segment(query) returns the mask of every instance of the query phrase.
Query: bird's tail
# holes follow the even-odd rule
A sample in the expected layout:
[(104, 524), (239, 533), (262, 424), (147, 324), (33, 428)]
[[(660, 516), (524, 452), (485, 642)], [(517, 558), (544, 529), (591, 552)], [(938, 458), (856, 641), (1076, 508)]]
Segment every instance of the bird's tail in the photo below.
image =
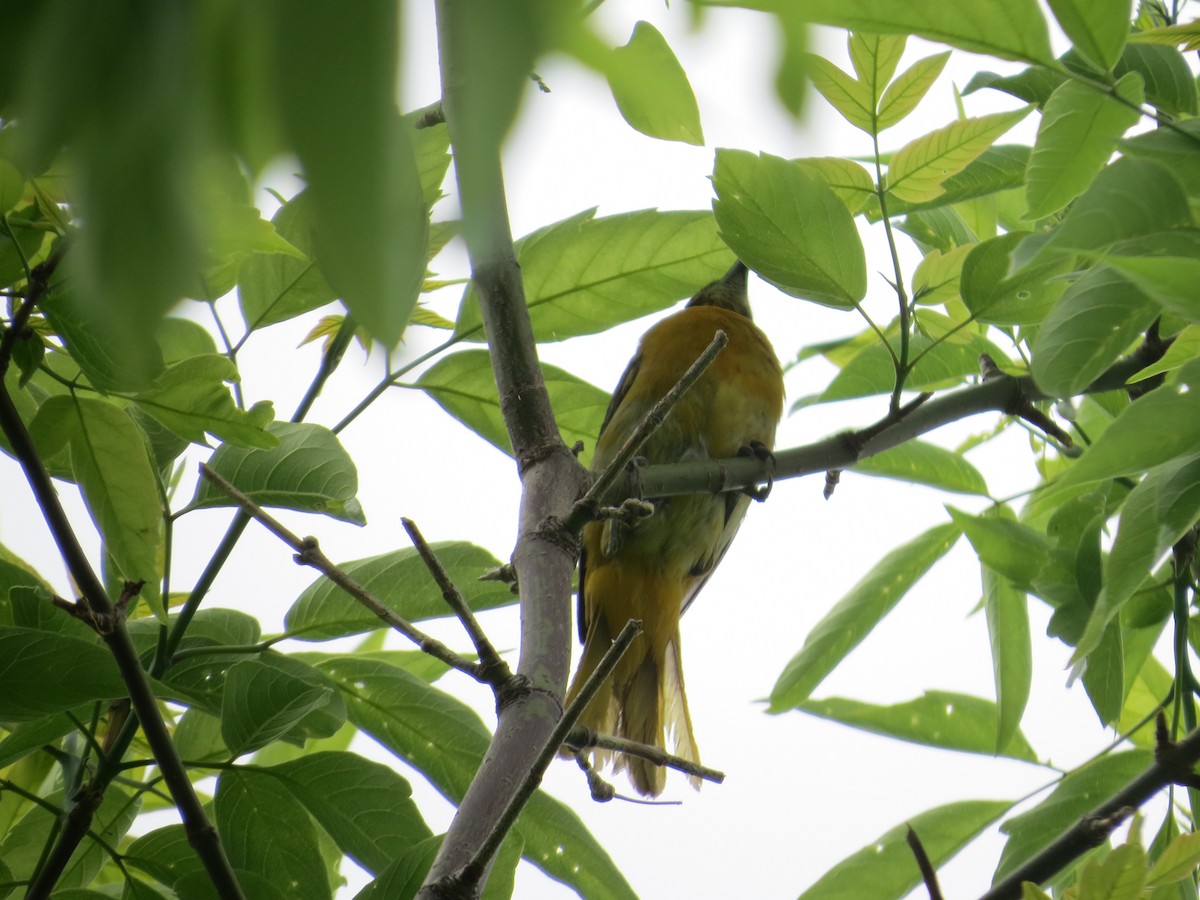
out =
[[(673, 754), (699, 764), (699, 757), (687, 704), (681, 664), (678, 627), (661, 652), (656, 653), (645, 635), (639, 635), (632, 643), (618, 666), (581, 715), (580, 724), (597, 731), (655, 747), (671, 747)], [(581, 662), (567, 695), (568, 703), (572, 700), (612, 643), (613, 639), (603, 616), (597, 616), (589, 629)], [(628, 754), (616, 754), (616, 770), (626, 769), (634, 786), (642, 795), (657, 796), (665, 787), (666, 769), (648, 760)], [(599, 750), (594, 757), (599, 764), (606, 762), (610, 754)], [(700, 780), (692, 777), (692, 784), (699, 789)]]

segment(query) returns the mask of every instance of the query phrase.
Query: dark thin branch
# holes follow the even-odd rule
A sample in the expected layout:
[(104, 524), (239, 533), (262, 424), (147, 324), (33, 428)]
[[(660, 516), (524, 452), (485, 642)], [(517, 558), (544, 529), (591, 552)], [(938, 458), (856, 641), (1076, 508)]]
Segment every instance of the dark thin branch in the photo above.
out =
[(1165, 732), (1160, 728), (1155, 763), (1090, 814), (1082, 818), (1063, 835), (994, 885), (980, 900), (1020, 900), (1023, 882), (1043, 883), (1064, 869), (1083, 854), (1102, 844), (1120, 823), (1165, 787), (1176, 784), (1188, 784), (1195, 779), (1194, 767), (1200, 759), (1200, 729), (1192, 731), (1184, 740), (1177, 744), (1162, 740)]
[(636, 742), (576, 726), (570, 733), (564, 742), (569, 749), (582, 752), (594, 749), (613, 751), (645, 759), (657, 765), (674, 769), (693, 777), (716, 783), (723, 783), (725, 776), (723, 772), (668, 753), (658, 746)]
[(393, 629), (415, 643), (419, 649), (451, 667), (483, 682), (487, 682), (481, 665), (458, 654), (441, 642), (426, 634), (398, 615), (324, 555), (315, 537), (300, 538), (203, 462), (200, 467), (202, 476), (237, 503), (243, 512), (257, 521), (296, 552), (295, 562), (317, 570)]
[(577, 534), (595, 516), (597, 505), (603, 501), (611, 488), (648, 439), (662, 424), (670, 412), (713, 362), (728, 342), (728, 335), (717, 329), (711, 342), (673, 387), (650, 409), (624, 443), (609, 465), (600, 474), (574, 508), (566, 523), (566, 527)]
[(938, 881), (936, 871), (918, 835), (910, 825), (906, 829), (906, 840), (914, 855), (923, 880), (931, 900), (944, 900)]
[[(209, 821), (179, 757), (157, 705), (157, 698), (118, 608), (113, 603), (82, 548), (48, 474), (9, 393), (4, 377), (0, 377), (0, 424), (34, 494), (39, 507), (71, 575), (82, 595), (78, 605), (85, 610), (112, 654), (140, 721), (145, 738), (158, 764), (183, 821), (188, 838), (219, 895), (233, 899), (244, 896), (214, 827)], [(62, 835), (29, 890), (27, 900), (48, 897), (90, 823), (90, 818), (72, 844)], [(49, 288), (48, 275), (32, 279), (26, 303), (31, 310)], [(7, 365), (7, 358), (0, 358), (0, 374)], [(61, 248), (51, 259), (56, 264), (61, 257)]]
[(414, 522), (407, 518), (401, 518), (402, 524), (436, 583), (442, 592), (443, 598), (459, 619), (475, 647), (479, 661), (480, 678), (497, 690), (513, 676), (511, 671), (483, 631), (461, 592), (453, 582)]

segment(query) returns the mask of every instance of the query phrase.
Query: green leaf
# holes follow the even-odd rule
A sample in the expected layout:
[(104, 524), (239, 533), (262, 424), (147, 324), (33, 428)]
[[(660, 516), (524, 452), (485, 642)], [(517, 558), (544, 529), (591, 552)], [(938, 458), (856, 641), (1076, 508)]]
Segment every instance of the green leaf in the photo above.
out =
[(824, 182), (846, 206), (851, 215), (855, 215), (865, 207), (875, 196), (873, 179), (861, 165), (854, 161), (838, 157), (815, 157), (797, 159), (792, 162), (810, 176)]
[[(269, 449), (245, 449), (225, 444), (218, 448), (208, 465), (260, 505), (320, 513), (336, 519), (361, 525), (367, 522), (357, 496), (358, 481), (356, 467), (336, 436), (329, 429), (315, 424), (275, 422), (267, 427), (267, 433), (276, 443)], [(236, 505), (229, 497), (204, 479), (200, 479), (191, 508), (203, 508)]]
[(1129, 380), (1134, 382), (1143, 380), (1160, 373), (1171, 372), (1190, 362), (1193, 358), (1200, 355), (1200, 326), (1188, 325), (1174, 336), (1173, 342), (1164, 355), (1155, 363), (1140, 370)]
[(64, 343), (68, 353), (94, 387), (103, 392), (117, 390), (135, 390), (148, 388), (163, 368), (161, 353), (157, 344), (147, 336), (145, 342), (133, 347), (127, 336), (118, 336), (113, 333), (116, 326), (113, 318), (94, 300), (74, 289), (74, 281), (54, 288), (39, 304), (39, 309)]
[(128, 691), (108, 650), (99, 643), (45, 631), (0, 625), (0, 717), (9, 721), (31, 721), (53, 713), (74, 709), (84, 703), (95, 700), (108, 700), (124, 696)]
[[(893, 197), (888, 200), (888, 211), (891, 216), (922, 210), (935, 209), (1023, 186), (1030, 151), (1028, 147), (1016, 145), (1000, 145), (989, 147), (960, 172), (948, 178), (942, 183), (943, 193), (930, 200), (914, 203), (905, 202)], [(868, 216), (874, 222), (881, 217), (878, 208), (872, 208)]]
[[(985, 353), (997, 360), (1004, 360), (1004, 354), (987, 339), (977, 334), (969, 334), (967, 342), (942, 341), (936, 344), (920, 334), (910, 339), (910, 359), (920, 357), (904, 382), (907, 390), (926, 390), (959, 383), (967, 375), (978, 373), (980, 354)], [(890, 392), (895, 384), (895, 371), (891, 356), (885, 347), (875, 343), (856, 354), (833, 379), (820, 397), (822, 403)]]
[(1107, 266), (1097, 266), (1086, 272), (1066, 289), (1055, 306), (1047, 314), (1032, 343), (1031, 373), (1037, 385), (1050, 396), (1069, 397), (1078, 394), (1113, 364), (1160, 313), (1159, 308), (1126, 279)]
[(235, 757), (258, 749), (288, 734), (313, 712), (331, 706), (338, 695), (334, 687), (315, 670), (305, 671), (308, 667), (293, 660), (281, 665), (269, 656), (258, 659), (237, 661), (230, 666), (226, 675), (221, 714), (221, 731), (223, 741)]
[(1168, 384), (1139, 398), (1128, 406), (1062, 476), (1044, 492), (1047, 497), (1070, 488), (1122, 476), (1137, 475), (1153, 467), (1176, 459), (1194, 456), (1200, 443), (1200, 400), (1195, 391), (1179, 391), (1178, 386)]
[(1179, 882), (1192, 875), (1200, 864), (1200, 832), (1192, 832), (1175, 837), (1154, 863), (1147, 876), (1146, 887), (1152, 889)]
[(157, 615), (161, 612), (159, 598), (161, 584), (163, 533), (163, 513), (152, 462), (142, 433), (127, 413), (111, 403), (91, 398), (62, 396), (49, 399), (44, 406), (66, 404), (74, 415), (74, 427), (70, 439), (71, 466), (92, 519), (104, 538), (104, 549), (115, 565), (120, 577), (127, 581), (144, 581), (140, 596)]
[[(511, 444), (503, 417), (489, 353), (483, 350), (468, 350), (447, 356), (423, 373), (415, 384), (454, 417), (500, 450), (511, 455)], [(580, 456), (581, 463), (587, 466), (594, 450), (595, 441), (610, 401), (608, 393), (555, 366), (543, 363), (542, 372), (563, 440), (569, 447), (577, 441), (584, 441), (585, 449)]]
[(808, 700), (795, 707), (802, 711), (860, 729), (909, 742), (964, 752), (1004, 756), (1036, 763), (1036, 755), (1022, 734), (1014, 729), (1006, 743), (998, 748), (997, 722), (999, 709), (991, 701), (957, 693), (927, 690), (920, 698), (888, 706), (879, 706), (841, 698)]
[[(424, 774), (452, 802), (459, 802), (488, 748), (489, 734), (475, 712), (460, 702), (410, 674), (377, 661), (345, 656), (322, 664), (321, 668), (342, 687), (353, 723)], [(573, 812), (540, 790), (532, 796), (513, 829), (524, 840), (524, 856), (549, 875), (590, 898), (631, 898), (635, 896), (607, 854), (594, 840)]]
[(874, 900), (899, 900), (921, 883), (920, 871), (914, 863), (907, 837), (908, 830), (915, 832), (934, 866), (939, 867), (954, 856), (959, 850), (1012, 807), (1012, 801), (969, 800), (937, 807), (910, 818), (907, 822), (888, 831), (836, 865), (800, 896), (800, 900), (860, 900), (866, 896)]
[(181, 878), (188, 875), (204, 876), (203, 865), (188, 841), (188, 837), (183, 824), (174, 824), (159, 828), (137, 838), (126, 851), (126, 860), (129, 865), (149, 875), (162, 884), (172, 886)]
[(879, 105), (877, 129), (882, 131), (900, 122), (914, 110), (940, 75), (951, 54), (947, 51), (917, 61), (891, 84), (884, 93)]
[(173, 316), (168, 316), (160, 323), (156, 333), (156, 339), (161, 349), (164, 363), (168, 365), (193, 357), (218, 353), (212, 334), (206, 328), (196, 321)]
[[(398, 341), (421, 289), (429, 238), (429, 227), (414, 152), (396, 109), (400, 25), (397, 5), (376, 0), (337, 8), (316, 4), (291, 5), (277, 9), (272, 30), (278, 45), (274, 55), (276, 88), (284, 131), (303, 167), (314, 212), (316, 257), (325, 276), (359, 323), (389, 347)], [(346, 147), (354, 148), (354, 164), (347, 164)]]
[(611, 90), (622, 115), (632, 128), (651, 137), (697, 145), (704, 144), (698, 106), (686, 74), (662, 34), (648, 22), (638, 21), (627, 44), (613, 51), (606, 73)]
[(957, 121), (908, 143), (891, 157), (886, 182), (888, 191), (901, 200), (916, 202), (933, 200), (943, 193), (942, 183), (948, 178), (962, 171), (1000, 137), (1025, 117), (1032, 107), (1027, 107), (1019, 110)]
[(830, 62), (817, 55), (809, 54), (806, 58), (808, 73), (813, 85), (838, 112), (851, 124), (868, 134), (875, 133), (875, 100), (868, 85), (855, 79)]
[(1056, 277), (1066, 273), (1070, 267), (1070, 259), (1055, 258), (1035, 266), (1028, 266), (1009, 276), (1012, 253), (1027, 234), (1023, 232), (1009, 232), (985, 241), (973, 248), (963, 261), (960, 283), (960, 296), (977, 321), (991, 324), (1012, 325), (1038, 325), (1066, 290), (1067, 282)]
[[(415, 549), (408, 547), (389, 553), (339, 564), (341, 569), (399, 615), (411, 621), (442, 617), (453, 614)], [(314, 581), (299, 597), (285, 616), (285, 625), (288, 632), (301, 639), (318, 640), (349, 635), (383, 627), (379, 619), (322, 576)], [(513, 604), (517, 600), (506, 585), (493, 581), (483, 582), (478, 580), (483, 573), (499, 565), (499, 561), (484, 549), (462, 542), (432, 542), (432, 547), (452, 581), (460, 588), (468, 605), (476, 611)]]
[(1120, 245), (1100, 257), (1104, 263), (1114, 268), (1135, 285), (1147, 296), (1166, 311), (1180, 316), (1193, 323), (1200, 323), (1200, 301), (1195, 292), (1196, 279), (1200, 277), (1200, 261), (1190, 254), (1200, 251), (1200, 231), (1182, 229), (1157, 235), (1154, 243), (1159, 246), (1151, 248), (1152, 256), (1120, 255)]
[(1032, 220), (1040, 219), (1060, 210), (1087, 189), (1110, 158), (1117, 140), (1140, 118), (1139, 108), (1143, 98), (1143, 83), (1140, 75), (1130, 72), (1113, 87), (1115, 97), (1102, 93), (1090, 85), (1069, 81), (1057, 88), (1046, 103), (1030, 160), (1026, 183), (1027, 217)]
[(1096, 646), (1087, 657), (1087, 665), (1083, 668), (1082, 683), (1102, 725), (1112, 724), (1119, 718), (1125, 697), (1124, 640), (1120, 623), (1115, 621), (1103, 630)]
[(866, 272), (864, 250), (852, 217), (840, 199), (825, 184), (808, 176), (799, 166), (777, 157), (736, 150), (718, 149), (713, 179), (717, 197), (713, 208), (722, 237), (739, 258), (761, 276), (791, 295), (837, 308), (850, 309), (866, 294)]
[(1075, 50), (1081, 54), (1101, 72), (1109, 72), (1120, 57), (1130, 30), (1130, 0), (1047, 0), (1059, 24), (1072, 42)]
[(336, 298), (336, 294), (312, 258), (315, 252), (313, 236), (315, 225), (313, 204), (307, 191), (298, 194), (280, 208), (272, 220), (279, 234), (303, 252), (305, 259), (279, 254), (250, 256), (241, 267), (238, 279), (238, 292), (240, 305), (248, 332), (286, 320), (323, 306)]
[[(835, 0), (807, 0), (803, 10), (811, 22), (858, 31), (889, 34), (912, 34), (970, 51), (1004, 58), (1049, 64), (1053, 59), (1046, 23), (1035, 0), (977, 0), (951, 5), (936, 3), (915, 4), (904, 0), (863, 0), (850, 4)], [(723, 5), (751, 6), (757, 9), (788, 9), (792, 0), (724, 0)]]
[(983, 598), (990, 640), (996, 696), (997, 728), (997, 751), (1007, 747), (1018, 730), (1029, 697), (1032, 675), (1032, 653), (1027, 596), (986, 566), (982, 568)]
[(399, 855), (429, 838), (431, 834), (411, 796), (411, 789), (407, 781), (387, 767), (351, 752), (315, 752), (293, 761), (257, 770), (276, 779), (302, 804), (340, 849), (373, 874), (379, 874)]
[[(656, 312), (690, 295), (725, 273), (733, 258), (718, 235), (712, 215), (706, 211), (673, 211), (643, 210), (596, 219), (589, 210), (528, 235), (517, 243), (517, 255), (535, 337), (537, 341), (553, 341), (605, 331), (610, 326)], [(483, 340), (477, 297), (473, 285), (465, 295), (457, 317), (456, 334)]]
[(855, 32), (848, 35), (848, 49), (852, 64), (860, 82), (865, 86), (873, 100), (870, 106), (873, 110), (891, 79), (903, 55), (907, 40), (905, 36)]
[(961, 299), (960, 294), (961, 272), (965, 258), (975, 245), (970, 244), (954, 248), (946, 253), (936, 249), (929, 251), (917, 266), (912, 275), (912, 289), (915, 302), (922, 305), (952, 304)]
[(1197, 91), (1188, 63), (1177, 49), (1171, 47), (1137, 44), (1128, 44), (1125, 49), (1120, 60), (1113, 70), (1114, 77), (1121, 78), (1128, 72), (1137, 72), (1144, 80), (1146, 101), (1159, 110), (1171, 116), (1195, 116), (1197, 112)]
[(987, 71), (978, 72), (970, 80), (962, 92), (964, 96), (986, 88), (991, 88), (1011, 95), (1028, 103), (1043, 106), (1055, 89), (1065, 82), (1066, 77), (1061, 71), (1037, 64), (1014, 75), (1003, 76)]
[(1200, 517), (1200, 457), (1169, 462), (1150, 470), (1126, 497), (1111, 550), (1105, 561), (1103, 584), (1084, 633), (1072, 658), (1074, 664), (1092, 653), (1099, 644), (1104, 633), (1123, 607), (1151, 575), (1157, 563)]
[(961, 455), (927, 442), (912, 440), (891, 449), (864, 459), (854, 465), (854, 471), (869, 475), (888, 477), (924, 484), (947, 491), (987, 496), (988, 492), (985, 480), (978, 470)]
[(423, 883), (441, 846), (444, 835), (436, 835), (402, 851), (378, 876), (355, 895), (354, 900), (387, 900), (391, 898), (415, 897)]
[(168, 367), (156, 380), (153, 388), (133, 395), (138, 406), (168, 429), (191, 442), (206, 445), (206, 432), (236, 446), (269, 449), (278, 445), (278, 440), (265, 429), (274, 417), (273, 405), (266, 401), (258, 402), (248, 411), (237, 407), (226, 383), (241, 380), (236, 365), (226, 356), (213, 354), (184, 359)]
[(304, 807), (278, 779), (252, 769), (224, 769), (219, 775), (214, 803), (216, 825), (232, 866), (261, 876), (278, 884), (281, 873), (286, 873), (288, 896), (308, 900), (330, 900), (332, 894), (319, 847), (317, 829)]
[(1009, 836), (993, 879), (999, 881), (1056, 838), (1139, 775), (1154, 762), (1152, 753), (1144, 750), (1130, 750), (1107, 755), (1087, 764), (1065, 776), (1046, 799), (1032, 809), (1006, 821), (1000, 829)]
[(1147, 875), (1146, 850), (1138, 843), (1130, 842), (1116, 848), (1102, 860), (1092, 860), (1085, 865), (1078, 879), (1078, 896), (1084, 900), (1136, 900), (1141, 896)]
[(769, 710), (775, 712), (791, 709), (806, 700), (817, 686), (902, 598), (905, 594), (956, 542), (960, 532), (956, 525), (944, 524), (933, 528), (890, 553), (835, 605), (809, 633), (802, 648), (787, 665), (772, 690)]
[(1041, 261), (1051, 253), (1100, 249), (1124, 239), (1147, 235), (1192, 224), (1185, 191), (1169, 171), (1157, 163), (1125, 156), (1101, 171), (1089, 189), (1075, 201), (1056, 230), (1027, 237), (1014, 253), (1014, 268)]
[(1026, 525), (998, 515), (975, 516), (952, 507), (946, 507), (956, 526), (962, 529), (975, 550), (982, 564), (1021, 587), (1029, 587), (1050, 562), (1051, 546), (1044, 534)]
[(1193, 195), (1200, 194), (1200, 157), (1196, 152), (1196, 141), (1200, 139), (1200, 119), (1193, 119), (1175, 123), (1174, 129), (1153, 129), (1133, 137), (1125, 138), (1118, 142), (1119, 149), (1125, 154), (1156, 162), (1165, 167)]

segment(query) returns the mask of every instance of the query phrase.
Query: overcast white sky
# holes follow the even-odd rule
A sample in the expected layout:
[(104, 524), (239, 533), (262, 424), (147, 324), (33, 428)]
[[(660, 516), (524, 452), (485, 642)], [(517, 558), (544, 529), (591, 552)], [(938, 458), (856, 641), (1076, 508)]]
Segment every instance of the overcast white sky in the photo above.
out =
[[(1018, 797), (1053, 779), (1050, 769), (913, 747), (796, 714), (767, 717), (760, 702), (813, 625), (882, 555), (946, 517), (943, 502), (977, 510), (980, 501), (846, 473), (833, 500), (825, 502), (817, 476), (778, 483), (768, 503), (753, 507), (732, 550), (684, 621), (684, 657), (692, 716), (704, 762), (727, 771), (727, 782), (698, 793), (673, 776), (664, 797), (682, 805), (594, 804), (575, 765), (556, 761), (543, 786), (576, 809), (640, 895), (649, 898), (795, 897), (836, 862), (910, 816), (954, 799)], [(789, 157), (866, 154), (867, 138), (847, 125), (813, 92), (802, 124), (782, 114), (770, 91), (777, 45), (769, 20), (738, 10), (712, 10), (705, 30), (690, 34), (686, 7), (611, 0), (597, 14), (613, 43), (624, 43), (638, 17), (654, 23), (677, 51), (698, 97), (707, 147), (667, 144), (633, 132), (621, 119), (602, 80), (559, 58), (538, 65), (551, 94), (531, 90), (506, 154), (509, 205), (516, 236), (596, 205), (602, 215), (640, 208), (708, 209), (713, 148), (736, 147)], [(470, 539), (505, 559), (514, 541), (519, 484), (511, 461), (452, 421), (419, 392), (393, 390), (341, 436), (359, 466), (366, 530), (300, 514), (281, 517), (301, 533), (315, 533), (332, 559), (352, 559), (406, 545), (398, 517), (413, 517), (430, 540)], [(937, 688), (993, 697), (992, 673), (976, 563), (965, 543), (933, 571), (817, 692), (881, 703), (900, 702)], [(1065, 649), (1043, 638), (1047, 614), (1034, 600), (1035, 684), (1024, 730), (1035, 750), (1064, 768), (1091, 756), (1105, 741), (1080, 685), (1066, 689)], [(289, 551), (252, 525), (207, 602), (248, 610), (273, 630), (311, 576), (291, 563)], [(318, 360), (313, 346), (293, 351), (310, 322), (280, 325), (252, 339), (241, 359), (247, 400), (274, 398), (279, 416), (288, 416)], [(786, 297), (753, 277), (750, 288), (757, 318), (785, 362), (805, 344), (858, 331), (862, 320)], [(543, 358), (610, 390), (649, 322), (637, 322), (604, 335), (543, 347)], [(439, 93), (431, 4), (409, 2), (404, 107), (429, 104)], [(25, 489), (6, 489), (0, 516), (0, 540), (66, 585)], [(1000, 69), (1000, 63), (957, 52), (914, 122), (887, 133), (887, 150), (954, 118), (953, 83), (963, 86), (977, 67)], [(805, 410), (783, 421), (777, 446), (793, 446), (879, 418), (886, 403), (877, 400)], [(175, 585), (189, 584), (223, 531), (230, 514), (209, 510), (185, 518), (176, 533)], [(1033, 483), (1026, 443), (1016, 435), (971, 455), (998, 497)], [(310, 419), (331, 425), (376, 382), (380, 360), (364, 361), (352, 351)], [(947, 896), (967, 897), (986, 889), (1002, 842), (994, 836), (965, 853), (941, 874)], [(885, 322), (895, 302), (878, 271), (886, 270), (884, 244), (873, 234), (868, 238), (869, 306)], [(788, 375), (788, 400), (820, 390), (833, 370), (814, 360)], [(524, 864), (516, 896), (541, 899), (574, 895)], [(452, 810), (416, 774), (408, 773), (433, 829), (444, 830)], [(482, 616), (497, 645), (516, 650), (516, 607)], [(442, 683), (493, 721), (489, 692), (450, 675)], [(844, 62), (844, 36), (818, 31), (815, 50)], [(996, 422), (982, 416), (938, 436), (947, 446)], [(1002, 98), (974, 95), (966, 100), (971, 115), (1016, 106)], [(414, 328), (399, 355), (409, 358), (436, 342), (426, 329)], [(444, 276), (465, 275), (463, 255), (451, 252), (434, 267)], [(901, 67), (942, 48), (912, 41)], [(19, 473), (7, 458), (0, 460), (0, 482), (17, 486)], [(447, 290), (433, 305), (452, 317), (459, 294)], [(455, 622), (444, 622), (435, 631), (465, 647)], [(917, 256), (908, 253), (904, 270), (909, 277)], [(434, 217), (451, 217), (452, 199)]]

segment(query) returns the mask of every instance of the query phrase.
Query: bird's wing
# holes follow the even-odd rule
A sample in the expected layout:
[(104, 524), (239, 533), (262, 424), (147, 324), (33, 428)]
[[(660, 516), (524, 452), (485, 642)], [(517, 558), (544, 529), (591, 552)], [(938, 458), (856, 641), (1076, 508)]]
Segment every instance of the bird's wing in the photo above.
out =
[(730, 491), (725, 494), (725, 516), (723, 528), (712, 553), (697, 562), (690, 574), (700, 578), (686, 590), (681, 607), (681, 615), (686, 611), (722, 560), (742, 523), (751, 498), (745, 493)]

